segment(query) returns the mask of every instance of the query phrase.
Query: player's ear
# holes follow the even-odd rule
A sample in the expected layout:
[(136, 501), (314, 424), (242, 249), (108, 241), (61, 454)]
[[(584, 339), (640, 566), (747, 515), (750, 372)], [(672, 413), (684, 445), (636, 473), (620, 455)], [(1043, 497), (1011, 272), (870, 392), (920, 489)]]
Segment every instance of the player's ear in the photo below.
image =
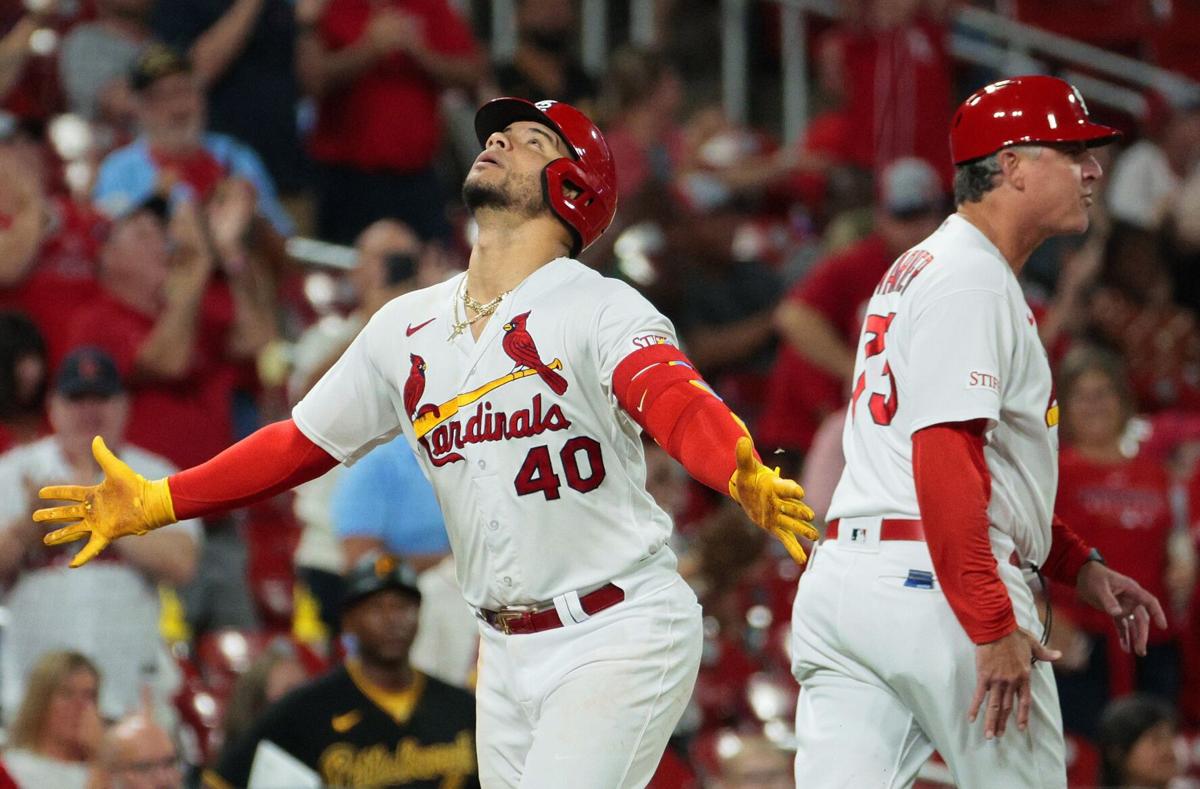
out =
[(997, 155), (1003, 179), (1019, 191), (1023, 191), (1025, 187), (1025, 173), (1022, 165), (1023, 157), (1016, 149), (1008, 148), (1000, 151)]

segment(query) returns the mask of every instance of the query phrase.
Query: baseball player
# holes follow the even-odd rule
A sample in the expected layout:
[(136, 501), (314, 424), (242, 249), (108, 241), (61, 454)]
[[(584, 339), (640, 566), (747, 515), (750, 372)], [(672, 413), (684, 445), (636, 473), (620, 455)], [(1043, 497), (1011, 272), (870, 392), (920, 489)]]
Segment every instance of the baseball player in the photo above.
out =
[(399, 297), (378, 311), (344, 355), (295, 408), (291, 419), (265, 428), (204, 464), (154, 482), (138, 478), (98, 442), (94, 451), (108, 478), (98, 487), (49, 487), (42, 497), (77, 502), (36, 512), (38, 522), (75, 522), (46, 536), (53, 543), (89, 537), (74, 563), (86, 562), (114, 538), (250, 502), (319, 475), (338, 463), (351, 463), (380, 443), (402, 433), (419, 457), (443, 510), (463, 594), (482, 620), (477, 737), (481, 783), (490, 787), (627, 787), (647, 784), (691, 692), (698, 669), (702, 637), (699, 605), (676, 571), (676, 559), (667, 543), (672, 523), (647, 493), (640, 434), (644, 428), (698, 480), (737, 499), (754, 522), (780, 537), (798, 563), (806, 559), (797, 537), (816, 537), (799, 485), (762, 466), (741, 421), (713, 394), (678, 347), (672, 325), (629, 286), (598, 274), (573, 259), (608, 227), (616, 210), (615, 162), (600, 132), (581, 112), (565, 104), (506, 98), (484, 104), (474, 122), (483, 149), (465, 180), (463, 196), (480, 230), (466, 272), (444, 283)]
[(907, 787), (935, 748), (945, 758), (958, 787), (1066, 787), (1061, 719), (1050, 662), (1060, 656), (1042, 644), (1043, 631), (1025, 569), (1075, 587), (1081, 600), (1112, 615), (1125, 648), (1144, 654), (1150, 620), (1166, 626), (1158, 601), (1133, 581), (1111, 570), (1053, 515), (1057, 478), (1057, 408), (1048, 361), (1016, 276), (1034, 249), (1050, 236), (1086, 231), (1092, 188), (1101, 171), (1089, 149), (1117, 138), (1116, 130), (1091, 122), (1078, 90), (1058, 79), (1033, 75), (996, 82), (967, 98), (953, 118), (951, 137), (957, 211), (936, 232), (897, 259), (875, 288), (860, 337), (843, 440), (846, 464), (829, 510), (829, 529), (800, 585), (793, 614), (793, 670), (801, 685), (797, 714), (797, 783), (806, 787)]

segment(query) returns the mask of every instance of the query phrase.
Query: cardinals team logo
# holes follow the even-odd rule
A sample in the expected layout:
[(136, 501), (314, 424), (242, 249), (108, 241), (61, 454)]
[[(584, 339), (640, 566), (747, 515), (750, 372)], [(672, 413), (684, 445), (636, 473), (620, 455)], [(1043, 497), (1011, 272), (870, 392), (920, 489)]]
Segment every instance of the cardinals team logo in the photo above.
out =
[(528, 311), (514, 317), (502, 327), (505, 333), (502, 342), (503, 351), (515, 362), (514, 372), (521, 368), (534, 371), (556, 395), (563, 395), (569, 386), (567, 380), (542, 361), (534, 341), (525, 326), (530, 312)]
[(406, 414), (411, 419), (415, 419), (415, 413), (424, 391), (426, 382), (425, 373), (427, 366), (423, 358), (416, 354), (410, 354), (410, 371), (403, 388), (403, 398)]
[[(565, 429), (571, 425), (558, 403), (545, 404), (542, 393), (535, 394), (529, 407), (507, 411), (493, 410), (493, 404), (486, 399), (489, 393), (514, 381), (535, 376), (556, 395), (563, 395), (569, 386), (567, 379), (557, 371), (564, 367), (557, 357), (545, 363), (527, 327), (528, 311), (514, 317), (503, 326), (502, 350), (514, 363), (511, 371), (467, 392), (462, 392), (439, 404), (422, 401), (426, 389), (428, 365), (420, 355), (411, 352), (409, 372), (403, 387), (403, 407), (412, 424), (416, 439), (425, 448), (435, 466), (462, 460), (462, 455), (452, 450), (470, 443), (501, 440), (539, 434), (545, 431)], [(476, 411), (464, 420), (451, 421), (471, 404), (476, 406)]]

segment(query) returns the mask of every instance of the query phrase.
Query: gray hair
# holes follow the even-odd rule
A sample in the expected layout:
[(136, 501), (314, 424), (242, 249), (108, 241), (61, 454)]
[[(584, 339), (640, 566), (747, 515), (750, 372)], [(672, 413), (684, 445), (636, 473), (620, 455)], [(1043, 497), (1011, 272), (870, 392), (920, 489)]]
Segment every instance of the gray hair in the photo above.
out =
[(985, 195), (999, 184), (999, 176), (1003, 173), (999, 157), (1004, 150), (1010, 150), (1032, 158), (1040, 156), (1042, 146), (1030, 144), (1010, 146), (985, 157), (967, 162), (956, 167), (953, 187), (956, 206), (971, 202), (979, 202)]

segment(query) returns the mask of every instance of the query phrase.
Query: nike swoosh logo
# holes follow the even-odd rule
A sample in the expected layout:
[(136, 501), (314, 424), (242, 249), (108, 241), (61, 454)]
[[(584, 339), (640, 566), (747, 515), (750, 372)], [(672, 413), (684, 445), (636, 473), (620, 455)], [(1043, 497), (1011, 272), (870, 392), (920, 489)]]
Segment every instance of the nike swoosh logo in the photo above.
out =
[(344, 733), (348, 731), (360, 722), (362, 718), (362, 713), (358, 710), (353, 710), (345, 714), (333, 716), (331, 720), (331, 727), (338, 733)]
[(406, 329), (406, 336), (410, 337), (418, 331), (437, 319), (434, 317), (414, 327), (411, 322)]

